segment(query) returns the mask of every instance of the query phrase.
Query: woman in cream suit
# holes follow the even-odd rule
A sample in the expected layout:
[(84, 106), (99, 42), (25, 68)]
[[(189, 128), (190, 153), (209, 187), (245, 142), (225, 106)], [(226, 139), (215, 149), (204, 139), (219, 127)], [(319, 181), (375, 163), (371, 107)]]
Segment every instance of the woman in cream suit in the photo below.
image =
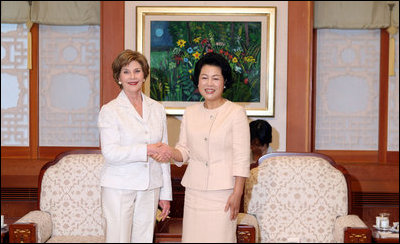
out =
[(129, 50), (125, 50), (117, 56), (112, 65), (114, 79), (119, 85), (122, 90), (116, 98), (102, 107), (99, 114), (98, 123), (101, 139), (101, 148), (105, 161), (101, 174), (102, 202), (103, 214), (106, 220), (106, 242), (152, 242), (157, 207), (157, 203), (161, 206), (163, 220), (168, 215), (172, 196), (170, 173), (170, 163), (159, 163), (152, 158), (157, 158), (162, 161), (166, 161), (170, 156), (161, 143), (167, 143), (167, 136), (166, 115), (163, 106), (142, 93), (142, 86), (149, 73), (149, 66), (147, 60), (142, 54)]
[(194, 81), (205, 101), (188, 107), (183, 116), (181, 125), (179, 141), (175, 148), (170, 148), (174, 160), (180, 162), (187, 162), (188, 166), (181, 182), (185, 189), (182, 242), (236, 242), (236, 218), (238, 214), (245, 180), (249, 175), (250, 136), (247, 116), (244, 108), (222, 97), (223, 90), (230, 87), (232, 83), (231, 69), (228, 62), (220, 54), (208, 53), (195, 64)]

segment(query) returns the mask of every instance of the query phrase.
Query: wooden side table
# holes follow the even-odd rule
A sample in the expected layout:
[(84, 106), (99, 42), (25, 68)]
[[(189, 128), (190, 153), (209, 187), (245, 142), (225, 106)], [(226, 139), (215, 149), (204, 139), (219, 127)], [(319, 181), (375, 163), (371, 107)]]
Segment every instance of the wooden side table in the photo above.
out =
[(373, 228), (371, 228), (372, 234), (372, 242), (377, 243), (399, 243), (399, 238), (386, 238), (382, 237), (377, 229)]

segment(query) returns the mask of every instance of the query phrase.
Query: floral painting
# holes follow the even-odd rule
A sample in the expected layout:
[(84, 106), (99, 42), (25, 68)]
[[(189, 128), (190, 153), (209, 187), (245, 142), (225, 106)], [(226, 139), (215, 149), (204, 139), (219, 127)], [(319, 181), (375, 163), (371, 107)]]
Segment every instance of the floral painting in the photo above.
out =
[[(197, 61), (204, 55), (211, 52), (221, 54), (228, 62), (232, 68), (233, 80), (233, 85), (224, 92), (223, 96), (232, 101), (244, 107), (248, 116), (274, 116), (275, 62), (276, 7), (200, 6), (136, 6), (136, 36), (135, 43), (137, 51), (141, 52), (148, 58), (150, 65), (150, 74), (143, 87), (143, 92), (163, 105), (168, 115), (183, 115), (186, 108), (204, 99), (192, 82), (192, 78)], [(126, 42), (126, 47), (132, 47), (132, 40), (127, 37)]]
[(223, 96), (234, 102), (260, 102), (260, 86), (261, 32), (261, 22), (244, 22), (220, 21), (216, 22), (210, 21), (151, 21), (151, 33), (150, 64), (151, 70), (150, 81), (150, 97), (159, 101), (175, 101), (186, 102), (201, 101), (202, 97), (193, 83), (191, 76), (193, 75), (196, 62), (206, 53), (213, 52), (223, 55), (228, 61), (232, 69), (234, 82), (231, 88), (224, 92)]

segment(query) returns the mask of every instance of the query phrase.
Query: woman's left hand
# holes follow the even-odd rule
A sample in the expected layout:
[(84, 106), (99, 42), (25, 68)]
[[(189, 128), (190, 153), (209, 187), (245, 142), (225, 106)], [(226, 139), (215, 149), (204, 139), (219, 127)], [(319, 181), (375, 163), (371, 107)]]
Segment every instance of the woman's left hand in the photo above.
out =
[(237, 218), (240, 208), (241, 196), (242, 195), (234, 192), (229, 196), (229, 197), (225, 207), (225, 211), (226, 213), (229, 209), (230, 211), (230, 216), (231, 220), (233, 220)]
[(169, 215), (170, 211), (170, 201), (168, 200), (159, 200), (159, 205), (162, 209), (161, 218), (162, 216), (162, 220), (163, 222), (168, 215)]

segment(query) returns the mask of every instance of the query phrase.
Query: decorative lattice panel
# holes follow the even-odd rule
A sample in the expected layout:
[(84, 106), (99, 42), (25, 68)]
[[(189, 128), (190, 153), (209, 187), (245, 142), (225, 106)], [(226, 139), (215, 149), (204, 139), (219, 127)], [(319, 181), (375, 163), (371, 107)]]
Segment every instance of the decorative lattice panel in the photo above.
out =
[(388, 140), (387, 151), (399, 151), (399, 58), (398, 60), (399, 54), (399, 31), (395, 36), (395, 76), (390, 76), (389, 80), (388, 113)]
[(29, 72), (27, 68), (27, 35), (28, 31), (25, 24), (1, 24), (1, 146), (29, 146)]
[(99, 146), (99, 139), (97, 125), (97, 118), (99, 110), (99, 95), (100, 91), (99, 86), (100, 70), (100, 26), (54, 26), (40, 25), (39, 32), (40, 63), (39, 68), (39, 117), (39, 146)]
[(320, 29), (318, 35), (316, 97), (316, 149), (325, 150), (378, 150), (379, 86), (380, 52), (380, 30), (346, 30)]

